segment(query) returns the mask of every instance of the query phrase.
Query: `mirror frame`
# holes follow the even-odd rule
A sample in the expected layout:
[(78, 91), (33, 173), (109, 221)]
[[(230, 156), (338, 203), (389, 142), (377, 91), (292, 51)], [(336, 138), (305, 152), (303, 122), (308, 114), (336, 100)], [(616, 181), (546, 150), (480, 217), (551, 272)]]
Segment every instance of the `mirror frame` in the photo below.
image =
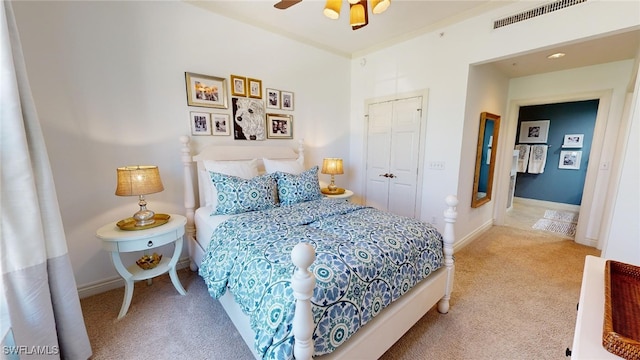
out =
[[(492, 197), (492, 190), (495, 167), (498, 139), (501, 116), (486, 112), (481, 112), (476, 155), (475, 168), (471, 206), (472, 208), (476, 208), (490, 201)], [(482, 164), (482, 158), (484, 139), (486, 138), (485, 129), (487, 121), (494, 121), (493, 138), (491, 146), (492, 151), (491, 152), (489, 168), (489, 172), (487, 180), (487, 187), (486, 196), (478, 199), (478, 195), (480, 176), (480, 172)]]

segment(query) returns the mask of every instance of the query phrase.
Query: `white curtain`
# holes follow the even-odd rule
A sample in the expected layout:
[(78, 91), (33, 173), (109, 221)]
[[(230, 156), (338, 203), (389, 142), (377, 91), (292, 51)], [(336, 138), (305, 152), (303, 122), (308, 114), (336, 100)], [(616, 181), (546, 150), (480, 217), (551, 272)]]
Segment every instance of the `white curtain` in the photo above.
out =
[[(29, 85), (20, 42), (10, 1), (2, 1), (0, 8), (0, 189), (0, 265), (2, 272), (0, 336), (4, 336), (6, 329), (11, 329), (17, 352), (21, 359), (47, 358), (84, 359), (91, 357), (91, 349), (84, 322), (69, 256), (51, 170), (44, 140)], [(8, 348), (3, 348), (3, 355), (10, 355)]]

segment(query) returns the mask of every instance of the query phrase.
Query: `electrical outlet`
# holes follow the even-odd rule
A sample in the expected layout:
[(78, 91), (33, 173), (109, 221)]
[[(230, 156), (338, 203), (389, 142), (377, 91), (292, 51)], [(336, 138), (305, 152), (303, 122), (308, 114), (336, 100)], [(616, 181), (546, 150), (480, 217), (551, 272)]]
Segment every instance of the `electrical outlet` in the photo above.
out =
[(445, 168), (445, 162), (443, 161), (433, 161), (429, 163), (429, 168), (433, 170), (444, 170)]
[(431, 220), (431, 224), (435, 225), (437, 224), (437, 220), (436, 216), (433, 216)]

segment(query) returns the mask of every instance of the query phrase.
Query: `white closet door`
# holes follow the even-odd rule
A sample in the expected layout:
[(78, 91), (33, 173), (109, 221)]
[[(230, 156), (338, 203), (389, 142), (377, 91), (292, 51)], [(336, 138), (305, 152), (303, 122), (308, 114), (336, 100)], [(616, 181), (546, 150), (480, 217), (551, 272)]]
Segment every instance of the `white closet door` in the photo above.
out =
[(410, 217), (415, 217), (416, 203), (419, 151), (420, 147), (421, 97), (416, 97), (396, 101), (392, 104), (394, 109), (391, 127), (390, 167), (389, 172), (394, 177), (390, 177), (388, 211)]
[(420, 142), (421, 110), (422, 96), (398, 100), (371, 104), (368, 111), (367, 172), (366, 197), (367, 205), (409, 217), (415, 217), (417, 198), (417, 185)]
[(389, 173), (391, 138), (391, 119), (393, 115), (393, 109), (392, 102), (383, 102), (369, 105), (368, 114), (367, 169), (366, 198), (366, 204), (381, 210), (388, 210), (389, 178), (382, 176)]

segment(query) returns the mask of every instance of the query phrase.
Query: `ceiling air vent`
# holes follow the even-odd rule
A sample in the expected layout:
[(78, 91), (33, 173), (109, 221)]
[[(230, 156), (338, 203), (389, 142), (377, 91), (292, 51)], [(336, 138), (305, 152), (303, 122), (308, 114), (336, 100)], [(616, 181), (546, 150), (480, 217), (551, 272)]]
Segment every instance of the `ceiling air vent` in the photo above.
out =
[(514, 15), (501, 19), (494, 21), (494, 25), (493, 28), (495, 29), (509, 25), (532, 18), (546, 14), (555, 11), (578, 4), (588, 0), (559, 0), (530, 10)]

